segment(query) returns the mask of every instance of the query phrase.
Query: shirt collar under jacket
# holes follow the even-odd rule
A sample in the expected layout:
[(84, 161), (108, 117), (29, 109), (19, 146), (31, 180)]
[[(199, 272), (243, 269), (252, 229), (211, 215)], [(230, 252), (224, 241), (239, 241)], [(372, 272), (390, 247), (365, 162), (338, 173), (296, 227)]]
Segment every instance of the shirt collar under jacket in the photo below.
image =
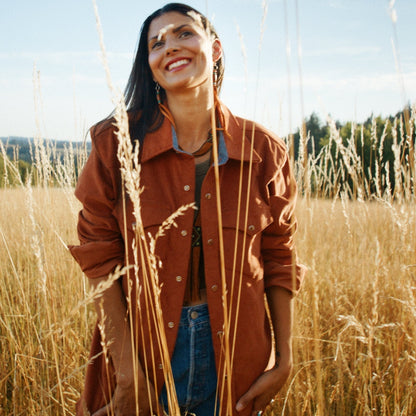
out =
[[(219, 147), (218, 156), (218, 165), (222, 165), (226, 163), (228, 159), (228, 155), (226, 146), (225, 145), (224, 136), (222, 131), (219, 131), (218, 138), (218, 149)], [(179, 148), (176, 132), (173, 126), (172, 127), (172, 134), (173, 148), (178, 152), (180, 152), (189, 154), (191, 154)]]
[[(243, 152), (243, 161), (250, 161), (251, 144), (248, 138), (252, 136), (252, 129), (255, 128), (250, 121), (243, 127), (241, 120), (233, 116), (226, 106), (220, 105), (224, 116), (225, 128), (225, 135), (221, 130), (218, 135), (219, 141), (219, 165), (226, 163), (228, 159), (240, 160)], [(170, 150), (181, 151), (178, 146), (175, 130), (167, 118), (165, 118), (160, 128), (152, 133), (148, 133), (143, 144), (141, 162), (143, 163), (161, 154)], [(253, 163), (257, 163), (262, 160), (257, 152), (253, 149)]]

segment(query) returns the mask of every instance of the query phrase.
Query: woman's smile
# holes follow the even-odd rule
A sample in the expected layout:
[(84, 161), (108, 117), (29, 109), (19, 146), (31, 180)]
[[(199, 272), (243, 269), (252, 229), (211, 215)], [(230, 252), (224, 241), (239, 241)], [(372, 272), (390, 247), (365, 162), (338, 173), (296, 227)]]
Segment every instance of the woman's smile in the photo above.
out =
[(175, 72), (180, 70), (187, 66), (191, 61), (190, 59), (186, 58), (178, 58), (171, 61), (166, 65), (166, 69), (171, 72), (175, 71)]

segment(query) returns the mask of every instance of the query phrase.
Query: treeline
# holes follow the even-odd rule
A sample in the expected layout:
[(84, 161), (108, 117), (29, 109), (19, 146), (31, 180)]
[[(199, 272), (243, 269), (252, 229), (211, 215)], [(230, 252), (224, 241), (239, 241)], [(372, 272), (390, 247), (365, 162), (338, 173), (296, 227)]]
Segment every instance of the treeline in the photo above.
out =
[[(357, 199), (410, 200), (414, 201), (416, 168), (415, 145), (416, 110), (410, 106), (395, 115), (384, 118), (380, 116), (370, 116), (362, 125), (351, 122), (343, 123), (330, 119), (323, 121), (313, 112), (296, 133), (285, 138), (294, 162), (295, 172), (300, 191), (305, 195), (328, 198), (340, 197)], [(3, 138), (0, 143), (2, 156), (0, 160), (0, 187), (24, 184), (29, 178), (32, 185), (48, 186), (52, 185), (75, 186), (79, 171), (85, 162), (90, 150), (90, 144), (63, 142), (37, 139)]]
[(43, 139), (16, 137), (0, 138), (0, 187), (21, 185), (30, 180), (31, 185), (42, 185), (49, 186), (60, 185), (71, 186), (75, 184), (79, 170), (83, 165), (91, 147), (90, 142), (84, 143), (76, 143), (68, 141), (56, 141)]
[(380, 116), (371, 116), (362, 124), (347, 122), (343, 124), (330, 118), (323, 123), (315, 112), (306, 120), (302, 128), (298, 130), (288, 142), (294, 156), (298, 178), (304, 191), (318, 196), (333, 197), (343, 192), (350, 197), (356, 198), (385, 197), (386, 192), (392, 198), (399, 197), (406, 193), (406, 197), (415, 197), (414, 177), (416, 172), (415, 157), (415, 135), (416, 117), (415, 110), (409, 106), (395, 115), (384, 118)]
[[(49, 142), (56, 152), (63, 154), (68, 147), (72, 145), (78, 148), (85, 145), (82, 143), (76, 143), (68, 141), (57, 141), (44, 139), (38, 140), (33, 138), (10, 136), (12, 137), (0, 137), (0, 140), (3, 144), (7, 157), (11, 160), (20, 160), (32, 164), (35, 158), (35, 149), (39, 141), (44, 143)], [(85, 142), (86, 150), (90, 150), (91, 146), (91, 142)]]

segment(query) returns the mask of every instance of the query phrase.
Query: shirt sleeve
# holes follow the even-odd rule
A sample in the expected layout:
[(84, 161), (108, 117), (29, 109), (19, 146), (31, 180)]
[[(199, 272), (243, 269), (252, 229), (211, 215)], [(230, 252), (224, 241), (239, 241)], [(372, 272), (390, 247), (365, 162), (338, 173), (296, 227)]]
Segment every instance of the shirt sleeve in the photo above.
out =
[(79, 178), (75, 192), (83, 207), (79, 213), (77, 230), (80, 244), (68, 247), (72, 255), (79, 264), (83, 272), (90, 278), (96, 278), (105, 276), (114, 271), (117, 265), (123, 264), (125, 255), (124, 243), (117, 219), (113, 214), (115, 205), (117, 201), (118, 189), (119, 184), (117, 179), (119, 170), (116, 166), (105, 166), (99, 154), (93, 137), (92, 150)]
[(300, 289), (306, 269), (303, 265), (298, 264), (297, 259), (294, 241), (294, 236), (297, 227), (297, 223), (294, 212), (296, 203), (297, 189), (296, 183), (291, 170), (289, 158), (286, 153), (282, 166), (268, 184), (269, 200), (273, 221), (263, 232), (262, 239), (262, 253), (264, 264), (265, 287), (277, 286), (285, 288), (293, 294), (296, 294)]

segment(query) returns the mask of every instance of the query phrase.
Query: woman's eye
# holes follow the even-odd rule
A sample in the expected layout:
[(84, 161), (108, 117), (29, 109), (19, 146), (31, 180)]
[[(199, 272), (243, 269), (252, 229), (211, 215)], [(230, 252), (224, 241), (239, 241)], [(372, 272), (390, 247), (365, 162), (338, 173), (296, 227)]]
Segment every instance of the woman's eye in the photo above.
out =
[(193, 33), (189, 31), (184, 31), (180, 33), (180, 38), (185, 38), (193, 35)]
[(161, 41), (156, 41), (158, 42), (154, 42), (151, 46), (151, 49), (154, 50), (160, 48), (163, 44), (163, 42)]

